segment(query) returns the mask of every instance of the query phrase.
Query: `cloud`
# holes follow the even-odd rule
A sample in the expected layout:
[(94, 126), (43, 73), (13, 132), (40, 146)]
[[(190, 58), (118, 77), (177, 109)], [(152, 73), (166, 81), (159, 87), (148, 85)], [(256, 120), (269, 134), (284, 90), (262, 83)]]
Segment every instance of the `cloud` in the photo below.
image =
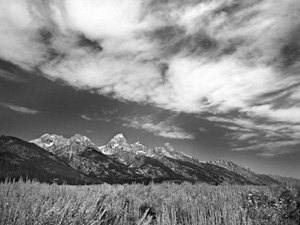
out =
[(300, 145), (300, 141), (298, 140), (294, 140), (290, 141), (276, 141), (267, 143), (263, 143), (247, 147), (243, 148), (236, 148), (232, 150), (237, 151), (246, 151), (244, 150), (250, 151), (248, 150), (263, 151), (257, 154), (260, 156), (269, 158), (271, 157), (275, 157), (279, 155), (287, 154), (297, 151)]
[(14, 64), (4, 60), (0, 59), (0, 79), (13, 82), (24, 82), (28, 81), (29, 75), (29, 74), (24, 71)]
[(104, 1), (99, 1), (91, 0), (87, 1), (79, 0), (67, 0), (65, 5), (66, 9), (66, 13), (68, 17), (70, 25), (73, 29), (79, 30), (91, 37), (98, 38), (115, 37), (126, 36), (131, 35), (134, 30), (138, 29), (142, 25), (139, 21), (139, 11), (141, 7), (141, 2), (133, 2), (129, 0), (118, 1), (116, 0), (112, 0), (108, 2)]
[[(92, 0), (84, 1), (80, 0), (60, 2), (54, 1), (43, 3), (15, 0), (8, 3), (2, 1), (3, 33), (4, 37), (0, 56), (27, 69), (38, 67), (49, 79), (60, 79), (77, 88), (98, 90), (99, 94), (108, 95), (121, 100), (155, 104), (160, 107), (177, 111), (192, 112), (215, 111), (227, 111), (236, 107), (241, 108), (246, 106), (260, 95), (278, 89), (284, 78), (279, 79), (273, 66), (268, 61), (281, 56), (278, 48), (287, 43), (276, 43), (296, 29), (291, 21), (292, 15), (299, 11), (288, 7), (293, 3), (281, 3), (282, 9), (291, 10), (291, 16), (276, 10), (276, 3), (266, 0), (261, 3), (254, 0), (251, 4), (244, 2), (234, 4), (230, 1), (215, 1), (187, 3), (178, 5), (169, 3), (160, 8), (158, 3), (136, 3), (126, 0), (121, 3), (114, 0), (109, 2)], [(15, 54), (15, 46), (27, 52)], [(82, 37), (85, 41), (82, 46)], [(18, 13), (16, 19), (14, 13)], [(278, 25), (281, 29), (278, 33)]]
[[(233, 124), (215, 123), (224, 128), (243, 132), (237, 140), (243, 143), (253, 134), (270, 133), (269, 127), (275, 127), (274, 132), (286, 137), (293, 138), (293, 133), (300, 132), (295, 124), (299, 123), (300, 47), (300, 22), (297, 18), (300, 12), (300, 4), (298, 0), (283, 1), (263, 0), (237, 1), (233, 0), (207, 1), (194, 0), (190, 1), (155, 1), (151, 0), (134, 2), (127, 0), (120, 1), (74, 0), (58, 1), (0, 0), (0, 58), (25, 70), (33, 72), (37, 71), (50, 80), (61, 80), (74, 88), (87, 90), (119, 100), (153, 105), (167, 110), (195, 114), (213, 113), (217, 118), (222, 119), (222, 115), (235, 112), (234, 118), (229, 118)], [(14, 79), (11, 73), (1, 73), (1, 78)], [(150, 123), (153, 131), (166, 124)], [(264, 120), (258, 129), (244, 122), (260, 125), (259, 120)], [(276, 128), (279, 123), (284, 129)], [(246, 129), (251, 129), (248, 135)]]
[(107, 109), (103, 109), (98, 113), (89, 113), (80, 115), (81, 118), (90, 121), (100, 121), (109, 122), (115, 119), (112, 119), (115, 117), (118, 112), (119, 112), (120, 108), (116, 108), (114, 109), (110, 109), (112, 110)]
[(177, 126), (172, 124), (172, 119), (170, 118), (162, 122), (158, 121), (155, 120), (154, 116), (150, 115), (149, 116), (137, 117), (123, 117), (122, 119), (125, 123), (122, 124), (123, 126), (145, 131), (154, 134), (154, 135), (171, 139), (194, 139), (194, 135)]
[(109, 116), (117, 114), (120, 110), (120, 108), (118, 108), (110, 110), (106, 109), (102, 109), (101, 111), (104, 115)]
[(202, 127), (199, 127), (198, 130), (202, 133), (206, 132), (206, 129)]
[(42, 112), (39, 111), (34, 109), (26, 108), (27, 107), (18, 106), (10, 104), (4, 103), (0, 103), (0, 105), (4, 107), (5, 108), (9, 109), (22, 114), (37, 114)]
[(21, 82), (23, 81), (22, 77), (15, 76), (15, 74), (7, 71), (0, 68), (0, 79), (11, 81), (17, 82)]
[(275, 123), (271, 122), (267, 119), (260, 118), (260, 119), (255, 121), (251, 118), (247, 117), (239, 118), (227, 118), (211, 116), (207, 118), (209, 120), (213, 122), (218, 126), (227, 129), (228, 131), (225, 137), (228, 139), (233, 151), (258, 151), (257, 156), (268, 157), (274, 157), (280, 155), (288, 154), (293, 152), (298, 151), (300, 143), (299, 140), (300, 128), (299, 123), (293, 124), (287, 124), (283, 122), (279, 122)]
[(112, 120), (106, 117), (103, 117), (96, 114), (92, 115), (87, 115), (83, 114), (82, 113), (81, 118), (89, 121), (102, 121), (109, 122)]
[(32, 68), (37, 65), (41, 62), (45, 60), (46, 52), (44, 45), (37, 40), (37, 32), (39, 28), (40, 24), (34, 19), (29, 10), (26, 1), (9, 1), (0, 0), (0, 18), (1, 22), (0, 31), (1, 36), (0, 45), (0, 57), (5, 60), (9, 61), (27, 70)]
[(264, 117), (268, 118), (273, 121), (277, 121), (293, 123), (300, 123), (300, 106), (295, 106), (287, 108), (281, 109), (272, 109), (272, 105), (261, 105), (259, 106), (255, 106), (240, 110), (246, 112), (251, 115), (256, 116)]
[(81, 115), (81, 119), (82, 118), (86, 120), (91, 120), (93, 119), (85, 115)]

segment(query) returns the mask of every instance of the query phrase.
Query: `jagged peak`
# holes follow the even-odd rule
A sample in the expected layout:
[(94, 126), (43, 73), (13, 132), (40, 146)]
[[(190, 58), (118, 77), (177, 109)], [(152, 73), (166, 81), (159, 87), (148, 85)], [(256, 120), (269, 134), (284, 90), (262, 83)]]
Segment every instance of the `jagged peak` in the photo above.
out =
[(125, 137), (122, 133), (119, 133), (115, 135), (110, 141), (111, 142), (117, 142), (115, 141), (119, 142), (123, 142), (127, 143), (127, 141)]
[(121, 145), (123, 146), (127, 146), (128, 144), (126, 139), (122, 133), (119, 133), (115, 135), (108, 143), (109, 146), (113, 148), (114, 148)]
[(76, 134), (71, 137), (78, 138), (86, 138), (86, 137), (82, 135), (77, 133), (78, 134)]
[(250, 170), (248, 167), (241, 165), (235, 163), (231, 161), (223, 159), (217, 159), (213, 160), (210, 160), (206, 162), (218, 165), (223, 165), (224, 167), (224, 165), (232, 167), (239, 167), (243, 169)]
[(34, 140), (40, 139), (41, 140), (47, 140), (64, 139), (75, 140), (86, 141), (90, 141), (90, 139), (85, 136), (78, 134), (74, 134), (76, 135), (69, 137), (71, 138), (67, 138), (61, 135), (45, 133), (46, 134), (44, 134), (40, 137)]
[(90, 142), (91, 140), (85, 136), (78, 134), (73, 135), (75, 136), (70, 137), (70, 140), (73, 140), (81, 142), (86, 142), (86, 141)]
[(46, 133), (42, 135), (39, 139), (49, 139), (62, 138), (63, 136), (55, 134), (52, 134)]
[(124, 135), (121, 133), (117, 133), (119, 134), (114, 135), (113, 139), (126, 139)]
[(167, 142), (164, 144), (164, 148), (165, 147), (167, 151), (174, 152), (175, 151), (171, 144)]
[(48, 138), (54, 136), (53, 134), (46, 133), (44, 134), (39, 138), (41, 139)]
[(228, 165), (236, 165), (236, 164), (228, 160), (220, 159), (216, 159), (207, 161), (209, 163), (217, 164)]
[(64, 137), (60, 135), (55, 134), (51, 134), (47, 133), (38, 138), (34, 139), (28, 142), (38, 145), (40, 147), (45, 148), (43, 147), (48, 147), (65, 143), (66, 141), (67, 143), (67, 138)]
[(208, 161), (219, 163), (230, 163), (232, 162), (224, 159), (212, 159), (214, 160), (210, 160)]
[(137, 146), (146, 147), (138, 141), (133, 144), (131, 145)]

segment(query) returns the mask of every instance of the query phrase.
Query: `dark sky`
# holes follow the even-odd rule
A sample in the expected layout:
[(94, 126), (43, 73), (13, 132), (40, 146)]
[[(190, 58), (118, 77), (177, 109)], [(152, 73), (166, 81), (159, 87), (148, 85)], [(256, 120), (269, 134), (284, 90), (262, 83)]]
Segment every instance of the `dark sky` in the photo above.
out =
[(138, 141), (150, 147), (171, 143), (175, 149), (203, 160), (224, 159), (246, 166), (257, 172), (291, 176), (300, 178), (300, 76), (300, 2), (294, 0), (283, 2), (268, 0), (205, 1), (195, 0), (182, 1), (176, 0), (171, 1), (93, 0), (35, 1), (0, 0), (0, 133), (30, 140), (47, 133), (60, 134), (69, 137), (77, 133), (87, 136), (99, 146), (107, 143), (112, 136), (120, 132), (124, 134), (130, 143)]

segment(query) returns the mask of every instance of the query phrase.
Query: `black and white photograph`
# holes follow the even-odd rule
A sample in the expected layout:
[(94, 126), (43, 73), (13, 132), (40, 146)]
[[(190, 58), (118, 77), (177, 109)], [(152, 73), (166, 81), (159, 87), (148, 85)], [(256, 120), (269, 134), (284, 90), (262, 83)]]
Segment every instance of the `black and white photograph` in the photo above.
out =
[(0, 225), (300, 225), (300, 0), (0, 0)]

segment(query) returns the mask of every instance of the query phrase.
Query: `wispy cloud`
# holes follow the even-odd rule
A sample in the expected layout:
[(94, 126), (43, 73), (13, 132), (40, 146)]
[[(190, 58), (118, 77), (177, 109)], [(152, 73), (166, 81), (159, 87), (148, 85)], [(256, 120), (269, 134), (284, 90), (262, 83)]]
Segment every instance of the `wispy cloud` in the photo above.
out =
[(81, 115), (81, 119), (82, 118), (86, 120), (91, 120), (93, 119), (85, 115)]
[(246, 117), (240, 118), (229, 118), (217, 117), (213, 116), (208, 118), (209, 121), (215, 122), (217, 126), (228, 129), (228, 132), (225, 137), (229, 140), (233, 151), (257, 151), (257, 156), (268, 157), (274, 157), (280, 155), (288, 154), (294, 152), (298, 150), (300, 145), (299, 137), (300, 133), (300, 125), (297, 123), (295, 124), (279, 122), (274, 123), (265, 118), (261, 118), (258, 120), (253, 120), (253, 118)]
[(194, 139), (194, 135), (177, 126), (172, 124), (172, 120), (171, 119), (167, 119), (163, 122), (156, 121), (155, 117), (151, 115), (147, 115), (149, 116), (136, 117), (138, 116), (130, 117), (123, 117), (122, 120), (124, 121), (123, 126), (145, 131), (154, 134), (155, 136), (159, 136), (172, 139)]
[(279, 122), (296, 123), (300, 123), (300, 106), (295, 105), (291, 107), (285, 108), (280, 108), (278, 109), (272, 108), (272, 105), (262, 105), (258, 106), (255, 106), (246, 108), (241, 110), (241, 112), (247, 112), (249, 115), (259, 117), (263, 117), (267, 118), (272, 121)]
[(19, 113), (26, 114), (34, 114), (41, 113), (41, 112), (37, 110), (24, 107), (20, 106), (18, 106), (10, 104), (4, 103), (0, 103), (0, 105), (6, 108), (14, 111)]
[[(292, 138), (293, 134), (289, 130), (300, 133), (295, 124), (299, 123), (300, 45), (300, 22), (297, 18), (300, 12), (300, 4), (299, 0), (280, 1), (268, 0), (230, 1), (226, 0), (214, 1), (157, 1), (151, 0), (134, 2), (130, 0), (116, 1), (73, 0), (59, 1), (53, 0), (43, 1), (10, 0), (12, 1), (0, 1), (0, 58), (29, 71), (38, 69), (46, 77), (53, 80), (59, 79), (76, 88), (88, 90), (120, 100), (154, 105), (163, 109), (194, 114), (213, 113), (219, 118), (225, 113), (236, 112), (233, 124), (228, 129), (252, 129), (248, 136), (253, 133), (270, 132), (262, 127), (256, 129), (247, 127), (239, 118), (246, 118), (257, 125), (259, 120), (264, 120), (263, 126), (275, 126), (282, 123), (285, 129), (273, 131)], [(150, 123), (155, 131), (165, 124)], [(10, 75), (5, 73), (5, 80)]]
[(4, 80), (16, 82), (23, 82), (27, 80), (24, 77), (20, 76), (19, 76), (14, 72), (10, 72), (6, 70), (4, 70), (0, 68), (0, 80), (2, 79)]
[(82, 113), (81, 118), (89, 121), (101, 121), (110, 122), (111, 120), (109, 118), (100, 116), (96, 114), (92, 115), (87, 115), (83, 114)]
[(1, 79), (3, 80), (15, 82), (24, 82), (28, 81), (28, 73), (27, 73), (19, 68), (17, 66), (10, 62), (3, 60), (0, 57), (0, 81)]
[(300, 141), (298, 140), (294, 140), (290, 141), (276, 141), (264, 143), (262, 143), (246, 147), (240, 148), (235, 148), (232, 150), (237, 151), (245, 151), (254, 150), (259, 152), (258, 155), (264, 157), (270, 158), (271, 157), (275, 157), (281, 155), (286, 154), (297, 151), (299, 149), (300, 145)]

